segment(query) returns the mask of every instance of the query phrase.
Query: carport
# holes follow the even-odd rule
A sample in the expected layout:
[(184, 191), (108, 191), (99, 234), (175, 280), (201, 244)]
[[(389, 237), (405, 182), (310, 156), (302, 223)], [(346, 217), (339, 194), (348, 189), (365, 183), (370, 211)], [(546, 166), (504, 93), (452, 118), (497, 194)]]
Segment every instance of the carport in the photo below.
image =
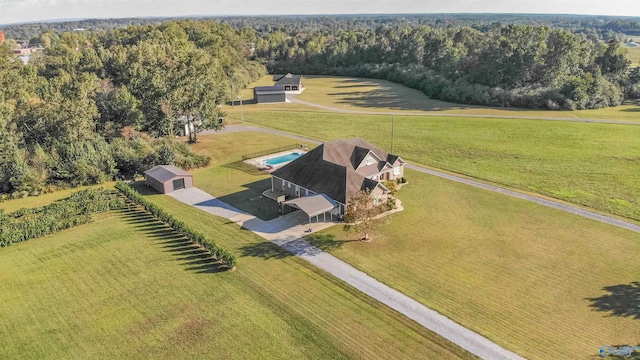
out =
[(311, 223), (312, 218), (316, 217), (316, 222), (319, 222), (319, 216), (323, 214), (323, 221), (326, 222), (326, 213), (330, 212), (330, 219), (333, 218), (332, 210), (338, 207), (338, 205), (335, 201), (325, 194), (316, 194), (298, 198), (297, 198), (283, 202), (284, 205), (302, 210), (302, 211), (308, 215), (309, 223)]

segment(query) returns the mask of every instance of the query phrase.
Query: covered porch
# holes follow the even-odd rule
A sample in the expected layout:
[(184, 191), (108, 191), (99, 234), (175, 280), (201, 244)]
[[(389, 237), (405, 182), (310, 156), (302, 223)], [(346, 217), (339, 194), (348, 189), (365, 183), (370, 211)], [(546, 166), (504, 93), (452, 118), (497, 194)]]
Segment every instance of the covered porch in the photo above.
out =
[(301, 210), (308, 216), (309, 223), (311, 223), (313, 218), (315, 218), (316, 222), (320, 222), (319, 217), (323, 216), (323, 222), (327, 222), (326, 215), (328, 212), (330, 216), (330, 220), (333, 220), (333, 210), (338, 208), (338, 203), (325, 194), (314, 194), (307, 196), (296, 198), (282, 202), (280, 205)]

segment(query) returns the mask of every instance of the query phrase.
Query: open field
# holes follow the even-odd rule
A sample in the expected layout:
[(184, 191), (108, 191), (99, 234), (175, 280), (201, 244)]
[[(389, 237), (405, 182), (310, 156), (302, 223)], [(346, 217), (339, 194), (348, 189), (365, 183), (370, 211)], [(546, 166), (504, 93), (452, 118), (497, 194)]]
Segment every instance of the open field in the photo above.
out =
[(430, 353), (439, 358), (471, 358), (467, 353), (296, 258), (289, 258), (282, 250), (235, 225), (182, 204), (164, 195), (148, 196), (174, 215), (240, 255), (240, 264), (236, 272), (217, 272), (216, 264), (200, 250), (142, 212), (118, 212), (102, 217), (96, 222), (0, 250), (0, 326), (0, 359), (28, 358), (74, 359), (81, 358), (195, 358), (208, 357), (237, 359), (302, 358), (418, 358)]
[[(636, 122), (640, 121), (640, 108), (635, 102), (616, 107), (604, 109), (569, 111), (532, 110), (512, 108), (493, 108), (451, 103), (429, 98), (420, 91), (413, 89), (385, 80), (358, 78), (319, 76), (308, 76), (303, 80), (306, 90), (296, 98), (304, 101), (329, 107), (348, 110), (378, 112), (404, 112), (416, 114), (427, 112), (432, 114), (437, 113), (469, 115), (478, 115), (516, 117), (520, 116), (546, 118), (577, 118), (628, 121)], [(243, 98), (253, 99), (253, 86), (273, 85), (271, 76), (266, 76), (243, 91)], [(257, 106), (245, 106), (244, 111), (252, 111), (252, 108), (264, 109), (283, 110), (299, 104), (264, 104)], [(640, 57), (640, 48), (637, 55)]]
[[(395, 135), (394, 152), (406, 160), (549, 196), (640, 221), (640, 126), (523, 120), (395, 116)], [(299, 134), (326, 141), (341, 138), (361, 136), (389, 151), (391, 146), (391, 117), (381, 115), (329, 114), (321, 112), (265, 111), (245, 113), (245, 120), (251, 123)]]
[(628, 56), (632, 63), (632, 66), (640, 66), (640, 47), (626, 47), (628, 50)]
[(390, 224), (383, 228), (369, 244), (354, 241), (360, 234), (345, 233), (337, 226), (306, 238), (314, 244), (332, 253), (381, 281), (513, 351), (531, 359), (558, 359), (598, 357), (598, 349), (605, 344), (640, 345), (640, 311), (637, 300), (640, 291), (637, 283), (640, 272), (640, 234), (620, 229), (559, 211), (413, 171), (405, 171), (410, 184), (401, 189), (398, 195), (406, 210), (392, 215)]

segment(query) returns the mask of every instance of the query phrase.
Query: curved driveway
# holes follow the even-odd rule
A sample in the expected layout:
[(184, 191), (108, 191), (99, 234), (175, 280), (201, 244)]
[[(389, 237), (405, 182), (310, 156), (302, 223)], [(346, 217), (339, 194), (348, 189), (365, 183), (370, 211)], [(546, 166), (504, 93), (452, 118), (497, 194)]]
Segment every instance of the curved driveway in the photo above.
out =
[(288, 95), (286, 99), (290, 102), (318, 108), (334, 112), (370, 115), (386, 115), (409, 116), (451, 117), (487, 118), (510, 119), (535, 120), (550, 121), (582, 122), (589, 123), (619, 124), (622, 125), (640, 125), (640, 122), (610, 120), (581, 118), (546, 117), (524, 116), (502, 115), (462, 114), (458, 114), (424, 111), (419, 113), (401, 112), (380, 112), (356, 110), (350, 110), (331, 107), (312, 103), (297, 99), (295, 96)]

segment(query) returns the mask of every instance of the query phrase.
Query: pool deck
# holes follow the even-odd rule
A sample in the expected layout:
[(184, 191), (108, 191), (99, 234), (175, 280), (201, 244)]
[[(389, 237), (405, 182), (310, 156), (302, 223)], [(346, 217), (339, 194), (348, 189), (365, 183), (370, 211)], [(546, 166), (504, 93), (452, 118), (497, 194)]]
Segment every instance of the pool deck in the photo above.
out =
[(287, 155), (293, 153), (301, 153), (306, 154), (307, 151), (302, 149), (293, 149), (289, 150), (271, 154), (245, 160), (244, 162), (251, 165), (255, 166), (262, 170), (266, 170), (270, 172), (287, 164), (293, 160), (274, 165), (270, 165), (270, 168), (268, 167), (265, 168), (266, 160), (280, 156)]

